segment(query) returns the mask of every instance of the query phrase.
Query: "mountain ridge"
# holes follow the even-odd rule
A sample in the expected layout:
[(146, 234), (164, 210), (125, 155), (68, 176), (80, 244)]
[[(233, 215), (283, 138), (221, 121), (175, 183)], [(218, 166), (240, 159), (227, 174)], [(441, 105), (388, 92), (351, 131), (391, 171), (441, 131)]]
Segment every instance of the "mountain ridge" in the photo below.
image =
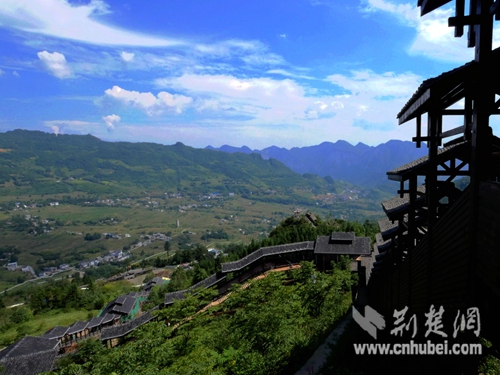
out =
[(213, 151), (186, 146), (180, 142), (170, 146), (152, 143), (107, 142), (90, 135), (57, 135), (38, 131), (15, 130), (0, 134), (0, 148), (6, 152), (0, 152), (0, 184), (3, 190), (3, 195), (23, 193), (34, 194), (68, 193), (76, 190), (94, 194), (151, 190), (162, 191), (188, 190), (202, 194), (215, 191), (248, 194), (253, 190), (264, 189), (273, 189), (288, 190), (292, 187), (324, 189), (332, 184), (317, 176), (313, 179), (305, 178), (274, 158), (264, 159), (261, 155), (254, 153), (246, 155), (236, 153), (230, 158)]
[[(259, 150), (252, 150), (252, 153), (260, 154), (265, 159), (273, 158), (279, 160), (294, 171), (301, 174), (312, 173), (324, 177), (329, 176), (335, 180), (341, 180), (368, 188), (381, 188), (394, 191), (393, 183), (387, 180), (386, 172), (394, 168), (428, 154), (425, 148), (417, 149), (413, 143), (408, 141), (392, 140), (376, 146), (369, 146), (361, 142), (353, 145), (346, 141), (340, 140), (334, 143), (326, 141), (318, 145), (302, 147), (294, 147), (289, 149), (272, 146)], [(240, 147), (241, 148), (225, 145), (219, 148), (209, 147), (213, 150), (234, 153), (240, 152), (248, 154), (250, 149), (246, 146)]]

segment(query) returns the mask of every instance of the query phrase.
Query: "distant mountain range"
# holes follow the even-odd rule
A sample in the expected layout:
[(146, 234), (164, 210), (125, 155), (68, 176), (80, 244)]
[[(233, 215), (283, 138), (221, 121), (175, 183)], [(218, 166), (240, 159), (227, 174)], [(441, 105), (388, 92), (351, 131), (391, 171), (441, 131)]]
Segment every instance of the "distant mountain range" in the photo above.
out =
[(171, 146), (149, 143), (106, 142), (90, 135), (57, 135), (36, 131), (16, 130), (0, 134), (0, 196), (31, 194), (54, 194), (80, 192), (99, 195), (104, 194), (122, 195), (139, 194), (145, 191), (181, 191), (193, 194), (204, 194), (213, 192), (226, 193), (254, 194), (258, 191), (277, 190), (294, 195), (293, 188), (306, 189), (314, 189), (321, 193), (345, 189), (345, 184), (337, 184), (329, 178), (308, 175), (304, 177), (273, 158), (266, 160), (260, 155), (235, 153), (229, 157), (219, 152), (189, 147), (179, 142)]
[(324, 142), (319, 145), (299, 148), (295, 147), (290, 150), (273, 146), (260, 150), (252, 150), (245, 146), (239, 148), (225, 145), (217, 149), (209, 145), (205, 148), (230, 153), (260, 154), (265, 159), (273, 158), (279, 160), (294, 171), (301, 174), (310, 173), (324, 177), (329, 176), (335, 180), (341, 180), (367, 188), (380, 188), (387, 191), (394, 191), (395, 183), (387, 180), (386, 172), (427, 154), (427, 150), (425, 146), (419, 149), (415, 147), (414, 143), (407, 141), (392, 140), (377, 146), (369, 146), (360, 142), (354, 146), (345, 141), (340, 140), (334, 143)]

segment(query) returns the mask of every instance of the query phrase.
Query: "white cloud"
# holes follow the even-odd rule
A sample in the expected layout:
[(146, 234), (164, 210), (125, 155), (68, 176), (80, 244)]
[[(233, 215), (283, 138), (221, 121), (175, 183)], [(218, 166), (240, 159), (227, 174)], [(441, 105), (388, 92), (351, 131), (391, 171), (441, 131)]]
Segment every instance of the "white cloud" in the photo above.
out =
[(102, 117), (102, 118), (104, 121), (109, 132), (115, 129), (115, 123), (117, 123), (121, 121), (121, 120), (120, 116), (113, 114), (111, 115), (110, 115)]
[(379, 74), (369, 70), (361, 70), (359, 71), (352, 71), (350, 75), (345, 75), (335, 74), (327, 77), (327, 80), (343, 89), (347, 94), (335, 96), (330, 105), (337, 110), (337, 118), (345, 122), (352, 124), (359, 123), (362, 119), (364, 124), (371, 124), (374, 130), (388, 130), (388, 124), (392, 124), (396, 128), (396, 115), (411, 96), (422, 80), (420, 76), (410, 73), (397, 74), (390, 72)]
[(259, 41), (249, 40), (231, 39), (212, 44), (198, 44), (194, 45), (194, 51), (206, 55), (216, 58), (237, 58), (250, 65), (278, 65), (286, 63), (282, 56), (269, 52), (268, 47)]
[[(390, 72), (378, 74), (368, 70), (352, 71), (349, 75), (343, 76), (338, 74), (329, 76), (326, 80), (340, 87), (335, 91), (345, 91), (343, 95), (311, 95), (308, 88), (290, 79), (277, 80), (269, 78), (240, 78), (228, 75), (204, 75), (186, 74), (180, 77), (160, 79), (155, 82), (161, 87), (171, 88), (189, 95), (194, 98), (194, 106), (197, 110), (205, 112), (203, 123), (215, 126), (230, 126), (237, 127), (241, 137), (257, 139), (266, 135), (271, 137), (274, 129), (279, 133), (278, 129), (292, 138), (310, 144), (320, 143), (326, 139), (331, 139), (332, 135), (337, 139), (345, 139), (353, 142), (362, 141), (369, 144), (384, 142), (391, 137), (410, 139), (413, 129), (409, 127), (397, 127), (396, 115), (421, 81), (421, 77), (411, 73), (397, 74)], [(279, 141), (285, 141), (282, 134)], [(363, 132), (359, 132), (362, 125)]]
[(101, 127), (100, 123), (75, 120), (52, 120), (50, 121), (43, 121), (44, 125), (52, 130), (56, 135), (61, 134), (67, 129), (82, 134), (87, 134), (98, 131)]
[(5, 73), (1, 68), (0, 70), (0, 75), (6, 74)]
[(115, 99), (122, 103), (142, 110), (151, 116), (163, 113), (165, 109), (174, 109), (176, 113), (182, 113), (185, 108), (191, 104), (192, 98), (182, 95), (176, 94), (172, 94), (162, 91), (156, 96), (150, 92), (130, 91), (114, 85), (112, 89), (106, 89), (105, 94), (109, 97)]
[[(467, 42), (465, 37), (459, 38), (454, 38), (454, 28), (448, 26), (448, 18), (454, 15), (454, 10), (450, 7), (439, 8), (421, 18), (420, 11), (414, 4), (395, 4), (389, 1), (383, 0), (366, 0), (367, 5), (362, 11), (371, 12), (382, 11), (390, 14), (398, 19), (404, 24), (415, 29), (417, 34), (415, 39), (409, 49), (409, 53), (423, 55), (433, 59), (452, 62), (465, 62), (473, 59), (473, 49), (467, 47)], [(500, 45), (499, 28), (498, 24), (495, 29), (495, 41), (496, 47)]]
[(20, 77), (20, 75), (17, 71), (13, 71), (13, 73), (12, 74), (16, 77)]
[(392, 72), (388, 72), (381, 74), (377, 74), (370, 70), (351, 71), (351, 76), (347, 76), (336, 74), (328, 76), (327, 80), (349, 91), (352, 95), (367, 94), (374, 97), (385, 97), (408, 98), (419, 85), (421, 82), (421, 77), (412, 73), (396, 74)]
[(327, 108), (328, 106), (328, 105), (321, 101), (317, 101), (313, 104), (318, 104), (321, 110), (323, 110)]
[(280, 38), (285, 39), (287, 38), (287, 35), (283, 33), (284, 34), (280, 34), (276, 35)]
[(121, 29), (114, 26), (110, 26), (98, 21), (98, 16), (106, 13), (110, 13), (108, 5), (103, 0), (93, 0), (84, 5), (71, 3), (67, 0), (1, 0), (0, 5), (0, 26), (7, 27), (27, 32), (40, 34), (60, 38), (69, 39), (81, 42), (99, 45), (115, 45), (152, 47), (171, 46), (184, 44), (183, 41), (145, 35)]
[(313, 80), (316, 79), (313, 77), (298, 73), (293, 73), (283, 69), (271, 69), (266, 72), (266, 73), (280, 75), (292, 78), (293, 78)]
[(285, 63), (285, 60), (280, 56), (276, 54), (272, 53), (263, 53), (261, 54), (251, 54), (241, 57), (241, 60), (250, 65), (281, 65)]
[(135, 54), (123, 51), (120, 55), (123, 61), (128, 62), (132, 62), (134, 59)]
[(344, 108), (344, 104), (340, 101), (335, 100), (335, 101), (332, 102), (331, 105), (334, 109), (342, 109)]
[(42, 51), (37, 54), (39, 58), (47, 70), (51, 73), (58, 78), (62, 79), (69, 78), (73, 76), (72, 72), (69, 66), (68, 66), (64, 55), (58, 52), (50, 53), (46, 51)]
[[(228, 75), (207, 75), (185, 74), (183, 76), (174, 78), (160, 79), (155, 82), (161, 87), (169, 87), (186, 92), (190, 95), (199, 98), (212, 100), (210, 108), (216, 107), (227, 115), (251, 117), (257, 121), (264, 121), (272, 123), (280, 123), (300, 118), (305, 119), (305, 114), (309, 107), (314, 106), (314, 100), (304, 98), (305, 92), (303, 88), (290, 79), (278, 80), (267, 78), (239, 78)], [(198, 106), (197, 109), (207, 109), (207, 103), (203, 102), (202, 107)]]

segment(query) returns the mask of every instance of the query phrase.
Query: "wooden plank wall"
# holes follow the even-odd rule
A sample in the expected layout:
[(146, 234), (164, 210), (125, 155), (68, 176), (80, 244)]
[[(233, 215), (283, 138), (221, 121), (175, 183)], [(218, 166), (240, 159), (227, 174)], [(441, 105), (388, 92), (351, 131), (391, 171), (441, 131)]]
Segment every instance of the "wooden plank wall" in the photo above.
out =
[[(481, 183), (478, 197), (472, 199), (467, 191), (436, 225), (432, 239), (428, 236), (424, 237), (412, 254), (400, 267), (383, 279), (369, 285), (370, 293), (370, 305), (384, 316), (392, 316), (395, 309), (400, 310), (408, 306), (413, 313), (421, 314), (429, 311), (431, 304), (438, 308), (442, 305), (445, 310), (456, 313), (456, 309), (464, 313), (466, 308), (475, 307), (479, 309), (481, 324), (481, 336), (497, 343), (500, 336), (500, 264), (500, 183), (492, 182)], [(471, 223), (469, 218), (471, 201), (478, 205), (478, 223)], [(470, 258), (469, 235), (471, 230), (477, 231), (476, 243)]]
[(483, 327), (481, 331), (483, 336), (497, 341), (500, 336), (500, 323), (498, 318), (500, 314), (499, 308), (500, 304), (500, 183), (490, 182), (481, 184), (479, 192), (479, 197), (478, 201), (479, 209), (479, 216), (477, 226), (478, 233), (477, 244), (477, 259), (475, 265), (476, 284), (474, 288), (476, 300), (475, 302), (479, 310)]
[(431, 304), (451, 309), (459, 308), (465, 306), (468, 258), (469, 208), (470, 196), (467, 189), (461, 197), (437, 223), (432, 236), (426, 235), (408, 258), (391, 274), (383, 280), (379, 280), (370, 285), (370, 305), (385, 316), (392, 316), (395, 309), (400, 310), (407, 306), (415, 313), (421, 313), (428, 312)]

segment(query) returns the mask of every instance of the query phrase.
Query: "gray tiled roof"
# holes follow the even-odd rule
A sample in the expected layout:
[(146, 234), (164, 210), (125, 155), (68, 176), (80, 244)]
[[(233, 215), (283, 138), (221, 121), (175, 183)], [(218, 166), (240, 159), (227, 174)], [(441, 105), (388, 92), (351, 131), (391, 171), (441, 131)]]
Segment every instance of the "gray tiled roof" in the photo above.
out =
[(88, 328), (90, 329), (98, 326), (101, 324), (104, 318), (105, 317), (101, 316), (99, 317), (95, 317), (90, 320), (89, 321), (87, 327)]
[(190, 290), (184, 290), (180, 291), (167, 293), (165, 295), (165, 300), (164, 302), (166, 305), (171, 304), (175, 302), (175, 300), (180, 300), (185, 298), (185, 294)]
[(116, 326), (103, 329), (101, 336), (101, 340), (106, 340), (125, 336), (137, 328), (155, 318), (148, 312), (126, 323)]
[[(478, 65), (474, 60), (459, 67), (435, 77), (424, 81), (397, 115), (400, 124), (409, 120), (420, 114), (425, 113), (430, 107), (430, 102), (437, 103), (442, 102), (442, 97), (452, 91), (457, 95), (457, 88), (460, 87), (462, 97), (464, 96), (465, 82), (470, 82), (474, 80), (474, 72), (478, 69)], [(492, 56), (493, 60), (498, 62), (500, 55), (500, 49), (498, 48), (492, 51)], [(496, 75), (490, 74), (491, 79), (495, 79)], [(447, 2), (450, 0), (441, 0), (441, 2)]]
[[(429, 156), (424, 156), (414, 160), (406, 164), (387, 172), (386, 173), (389, 179), (399, 181), (408, 179), (408, 175), (425, 175), (427, 166), (429, 161)], [(452, 145), (440, 148), (437, 153), (439, 159), (447, 159), (448, 154), (454, 154), (458, 150), (465, 150), (470, 142), (464, 141)]]
[(392, 243), (392, 239), (384, 240), (381, 233), (378, 233), (374, 236), (376, 237), (376, 241), (377, 247), (380, 252), (386, 251), (387, 249), (391, 247)]
[(119, 315), (112, 314), (106, 313), (103, 317), (101, 324), (106, 324), (112, 321), (116, 320), (121, 319), (121, 316)]
[(381, 234), (384, 240), (386, 240), (390, 238), (397, 233), (398, 229), (399, 226), (397, 222), (395, 223), (391, 223), (393, 222), (388, 219), (382, 219), (378, 221), (379, 228), (381, 232)]
[[(405, 193), (402, 198), (399, 195), (393, 198), (382, 203), (383, 208), (390, 220), (391, 219), (395, 219), (395, 216), (405, 214), (410, 207), (410, 197), (409, 193)], [(416, 203), (423, 203), (424, 199), (425, 189), (425, 185), (422, 185), (417, 188), (417, 192)]]
[(150, 291), (153, 287), (158, 285), (162, 285), (164, 281), (162, 277), (158, 276), (155, 277), (147, 282), (142, 289), (145, 290)]
[(388, 252), (382, 252), (384, 253), (380, 253), (375, 256), (375, 258), (378, 262), (379, 261), (383, 259), (388, 256)]
[(332, 241), (330, 236), (318, 236), (314, 250), (314, 254), (327, 254), (350, 255), (368, 255), (371, 253), (370, 242), (370, 237), (357, 237), (352, 240), (353, 241), (341, 243)]
[(214, 274), (196, 284), (195, 284), (188, 289), (174, 292), (166, 293), (165, 296), (165, 304), (172, 304), (175, 300), (184, 299), (186, 294), (187, 293), (196, 289), (202, 287), (206, 289), (227, 278), (225, 275), (220, 277), (216, 274)]
[(6, 368), (1, 374), (12, 375), (35, 375), (52, 370), (58, 352), (57, 348), (52, 350), (41, 351), (34, 353), (25, 355), (21, 355), (13, 357), (8, 357), (0, 360), (0, 364)]
[(49, 330), (40, 337), (45, 337), (49, 339), (58, 339), (64, 336), (67, 331), (68, 331), (68, 327), (57, 326)]
[(237, 261), (224, 263), (221, 264), (222, 272), (231, 272), (239, 270), (247, 266), (257, 260), (265, 256), (294, 252), (314, 249), (314, 241), (306, 241), (295, 243), (282, 245), (266, 247), (261, 248), (246, 256)]
[(101, 314), (108, 313), (117, 313), (122, 315), (126, 315), (130, 314), (136, 302), (136, 298), (128, 295), (124, 295), (117, 298), (111, 302), (106, 306)]
[(441, 90), (447, 91), (444, 86), (449, 82), (453, 85), (457, 86), (459, 84), (463, 81), (463, 77), (469, 75), (470, 77), (469, 71), (474, 68), (474, 62), (469, 62), (469, 63), (442, 74), (436, 77), (428, 79), (423, 82), (398, 114), (399, 124), (401, 124), (415, 117), (419, 114), (425, 113), (431, 101), (438, 99), (431, 94), (431, 92), (438, 88)]
[(349, 243), (353, 241), (355, 237), (355, 233), (353, 232), (332, 232), (331, 237), (330, 237), (332, 241), (342, 243)]
[(119, 304), (123, 304), (125, 302), (125, 298), (124, 296), (120, 296), (116, 298), (115, 301), (115, 302)]
[(54, 363), (55, 357), (58, 351), (58, 340), (54, 340), (46, 337), (36, 337), (26, 336), (20, 340), (0, 352), (0, 362), (5, 368), (4, 374), (15, 375), (29, 375), (51, 370)]
[(66, 334), (67, 335), (73, 334), (79, 332), (83, 330), (87, 327), (88, 323), (89, 322), (78, 321), (77, 322), (70, 326)]

